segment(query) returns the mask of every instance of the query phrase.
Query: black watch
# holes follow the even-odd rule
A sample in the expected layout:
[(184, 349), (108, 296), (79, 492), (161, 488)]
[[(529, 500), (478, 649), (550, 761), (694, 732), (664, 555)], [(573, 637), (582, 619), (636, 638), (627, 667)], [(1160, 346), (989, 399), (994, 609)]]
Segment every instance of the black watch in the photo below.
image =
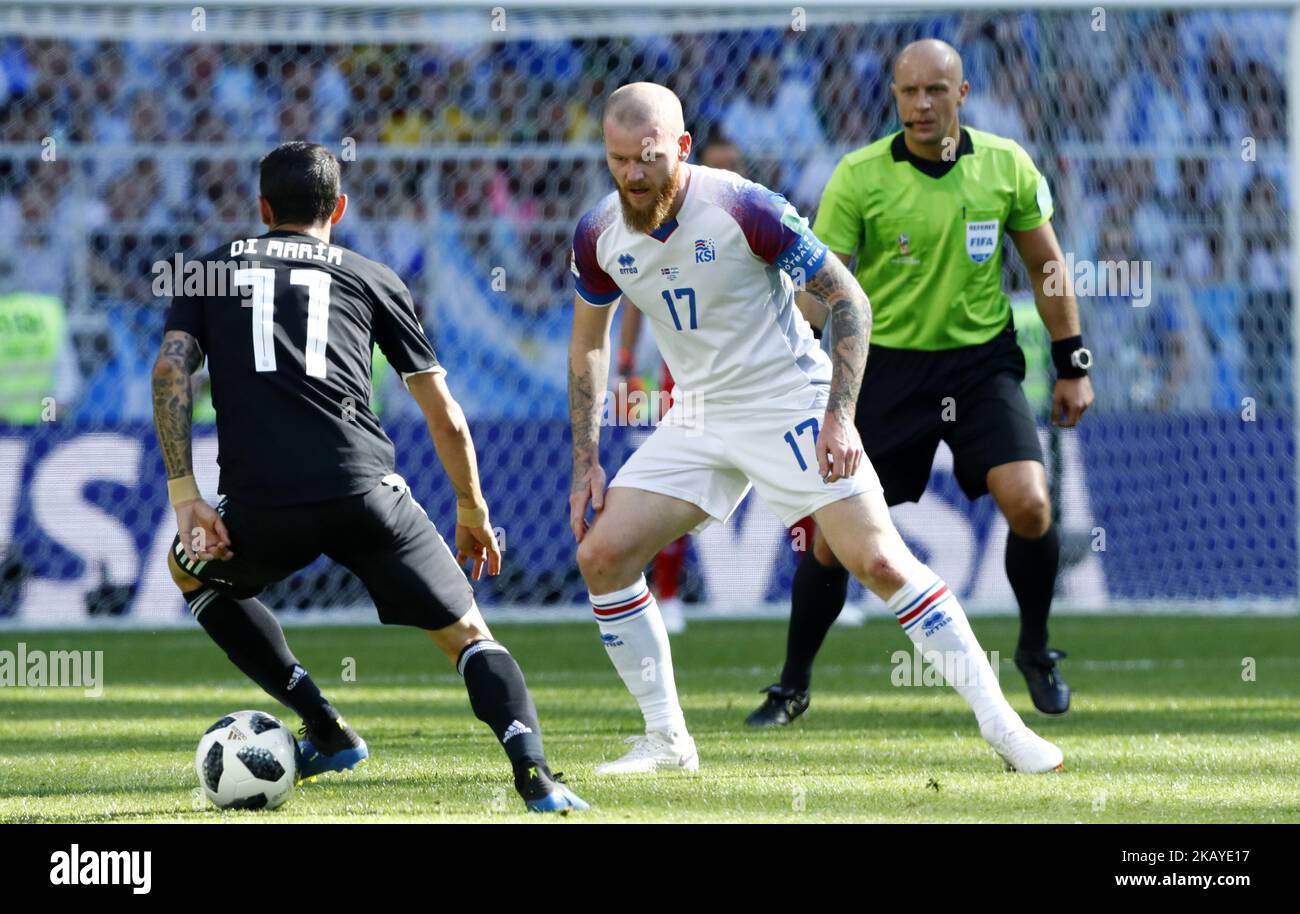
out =
[(1054, 341), (1051, 345), (1051, 356), (1059, 379), (1074, 379), (1086, 376), (1093, 365), (1093, 357), (1091, 351), (1084, 347), (1081, 335)]

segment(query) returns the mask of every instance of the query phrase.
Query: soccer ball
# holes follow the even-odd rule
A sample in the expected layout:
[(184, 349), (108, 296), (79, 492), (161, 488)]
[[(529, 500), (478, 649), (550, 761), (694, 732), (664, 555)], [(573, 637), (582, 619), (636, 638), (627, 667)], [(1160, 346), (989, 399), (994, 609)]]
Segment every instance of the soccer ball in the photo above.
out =
[(260, 711), (240, 711), (224, 716), (208, 728), (198, 745), (195, 761), (199, 781), (208, 798), (218, 807), (224, 809), (273, 809), (286, 802), (296, 781), (296, 740), (279, 719)]

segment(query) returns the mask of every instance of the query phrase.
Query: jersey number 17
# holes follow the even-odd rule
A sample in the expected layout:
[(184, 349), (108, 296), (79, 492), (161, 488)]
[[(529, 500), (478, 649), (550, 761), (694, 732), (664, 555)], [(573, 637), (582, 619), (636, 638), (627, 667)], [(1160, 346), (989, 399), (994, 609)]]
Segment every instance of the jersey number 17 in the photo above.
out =
[(674, 296), (678, 299), (687, 299), (689, 309), (689, 329), (698, 329), (695, 292), (693, 288), (678, 288), (672, 290), (672, 294), (666, 289), (662, 293), (676, 328), (679, 332), (684, 329), (677, 310), (674, 304)]

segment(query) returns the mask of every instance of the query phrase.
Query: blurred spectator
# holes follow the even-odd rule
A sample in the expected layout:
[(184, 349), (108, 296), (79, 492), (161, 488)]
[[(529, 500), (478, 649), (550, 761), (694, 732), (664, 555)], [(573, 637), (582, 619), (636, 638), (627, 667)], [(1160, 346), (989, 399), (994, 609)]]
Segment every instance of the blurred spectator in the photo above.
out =
[(1011, 80), (998, 75), (986, 86), (979, 89), (973, 87), (962, 109), (962, 119), (967, 126), (1014, 140), (1023, 145), (1028, 143), (1028, 132), (1020, 108), (1021, 91), (1014, 88)]
[(721, 135), (714, 135), (696, 150), (695, 159), (703, 166), (731, 171), (743, 176), (747, 175), (747, 169), (743, 154), (738, 146), (728, 137)]
[(1063, 70), (1055, 82), (1057, 94), (1057, 108), (1052, 125), (1057, 141), (1068, 142), (1096, 142), (1101, 140), (1101, 121), (1105, 97), (1095, 71), (1081, 67), (1070, 67)]
[(19, 97), (29, 91), (34, 77), (34, 73), (22, 42), (16, 38), (11, 37), (0, 40), (0, 110), (12, 100)]
[(1179, 145), (1199, 141), (1209, 136), (1213, 126), (1210, 110), (1194, 69), (1189, 72), (1178, 47), (1176, 35), (1169, 22), (1165, 22), (1141, 38), (1140, 46), (1134, 47), (1129, 70), (1110, 97), (1111, 111), (1106, 120), (1105, 137), (1137, 144)]
[(69, 201), (65, 191), (69, 169), (66, 163), (48, 163), (33, 167), (28, 181), (21, 186), (17, 194), (0, 196), (0, 290), (11, 292), (19, 291), (47, 295), (66, 302), (71, 290), (74, 249), (70, 235)]
[(782, 59), (775, 53), (765, 53), (751, 61), (745, 71), (740, 92), (726, 106), (721, 122), (722, 131), (730, 137), (749, 155), (759, 154), (768, 155), (785, 152), (804, 152), (825, 142), (825, 137), (816, 115), (813, 84), (801, 77), (793, 77), (783, 71)]
[[(896, 129), (889, 89), (892, 55), (913, 36), (945, 34), (963, 50), (972, 87), (963, 122), (1032, 144), (1056, 197), (1065, 248), (1080, 257), (1151, 261), (1166, 295), (1145, 310), (1099, 302), (1088, 329), (1105, 328), (1123, 390), (1117, 401), (1144, 408), (1189, 409), (1216, 403), (1238, 374), (1255, 390), (1289, 391), (1289, 187), (1280, 149), (1287, 139), (1282, 16), (1218, 11), (1114, 16), (1106, 40), (1097, 40), (1086, 14), (961, 14), (783, 30), (709, 31), (488, 42), (452, 38), (387, 45), (0, 39), (0, 142), (23, 144), (0, 152), (0, 292), (14, 282), (67, 297), (73, 321), (97, 322), (148, 302), (149, 265), (177, 249), (207, 249), (234, 234), (256, 230), (256, 158), (281, 139), (305, 137), (337, 147), (345, 136), (359, 144), (359, 161), (344, 163), (352, 207), (338, 237), (395, 267), (414, 289), (465, 289), (504, 267), (508, 291), (479, 290), (496, 320), (508, 314), (529, 348), (554, 344), (570, 282), (565, 264), (574, 219), (611, 188), (600, 147), (603, 101), (615, 86), (638, 78), (664, 81), (679, 93), (698, 144), (692, 161), (745, 173), (780, 190), (810, 217), (839, 157)], [(114, 333), (96, 331), (94, 358), (136, 364), (122, 353), (128, 333), (152, 332), (148, 323), (115, 319)], [(29, 146), (49, 138), (59, 142), (59, 161), (32, 163)], [(1245, 136), (1255, 140), (1259, 160), (1243, 167), (1235, 152)], [(111, 147), (144, 144), (144, 156)], [(1246, 287), (1228, 295), (1222, 287), (1239, 279)], [(86, 145), (69, 157), (63, 142)], [(448, 283), (452, 269), (472, 279)]]
[(80, 386), (75, 355), (68, 332), (64, 302), (59, 296), (25, 290), (0, 294), (0, 425), (36, 425), (47, 418), (47, 406), (53, 405), (55, 416), (75, 400)]

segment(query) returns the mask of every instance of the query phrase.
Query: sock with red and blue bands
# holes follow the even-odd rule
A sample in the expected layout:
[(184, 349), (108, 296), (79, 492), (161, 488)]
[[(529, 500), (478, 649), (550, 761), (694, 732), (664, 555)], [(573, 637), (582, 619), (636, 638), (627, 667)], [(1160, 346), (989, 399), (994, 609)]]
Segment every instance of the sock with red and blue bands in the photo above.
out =
[(668, 637), (657, 604), (642, 575), (630, 586), (605, 594), (590, 594), (592, 609), (599, 626), (601, 639), (614, 666), (641, 709), (647, 731), (668, 731), (684, 735), (687, 730), (677, 694)]

